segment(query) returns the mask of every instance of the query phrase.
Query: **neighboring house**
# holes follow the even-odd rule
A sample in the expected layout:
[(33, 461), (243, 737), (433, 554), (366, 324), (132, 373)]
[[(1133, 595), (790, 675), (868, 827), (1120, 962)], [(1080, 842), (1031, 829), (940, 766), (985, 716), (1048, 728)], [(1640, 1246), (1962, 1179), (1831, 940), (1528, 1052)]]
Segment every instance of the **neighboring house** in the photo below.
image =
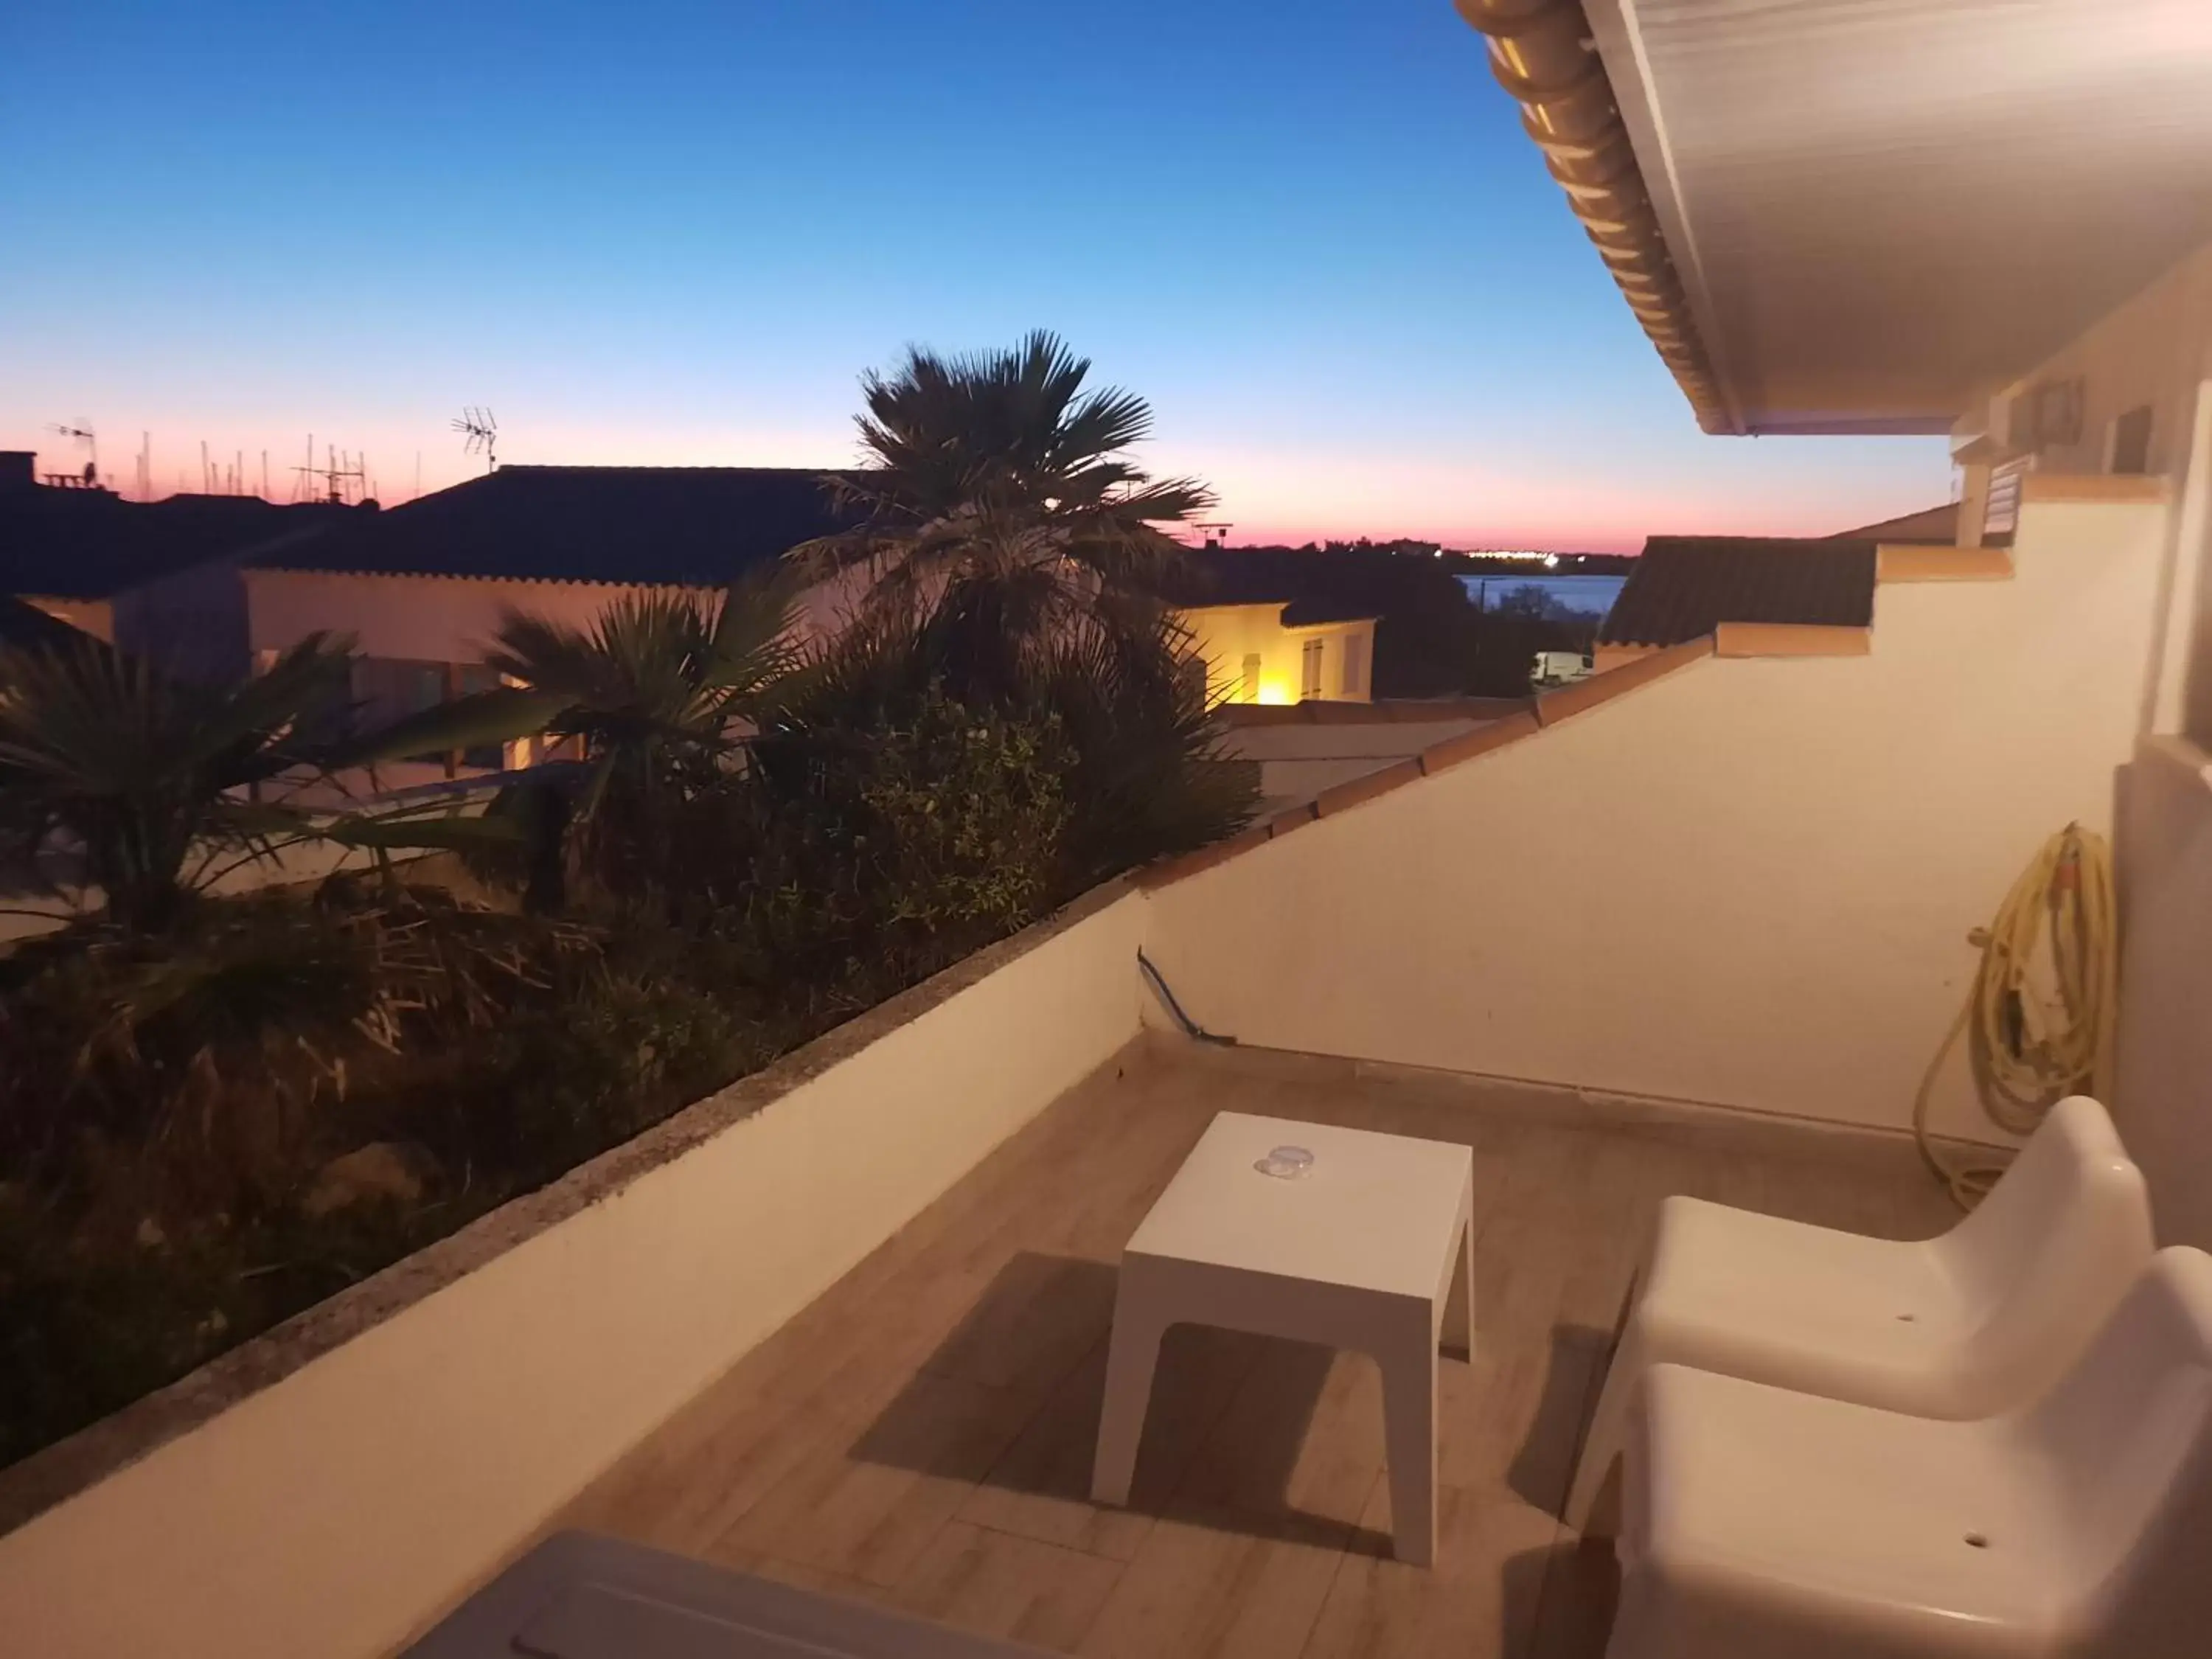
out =
[[(356, 696), (377, 720), (395, 718), (494, 683), (483, 661), (507, 614), (518, 611), (584, 629), (621, 596), (672, 589), (706, 600), (799, 544), (842, 527), (817, 469), (511, 465), (392, 510), (313, 527), (251, 550), (240, 562), (246, 626), (255, 659), (264, 661), (313, 631), (350, 634), (358, 647)], [(530, 763), (536, 749), (527, 742), (383, 770), (392, 785)], [(851, 584), (830, 582), (805, 595), (803, 628), (811, 636), (836, 629), (851, 600)]]
[(179, 495), (154, 503), (132, 502), (103, 489), (51, 487), (34, 481), (34, 456), (29, 452), (0, 452), (0, 591), (95, 636), (195, 678), (222, 678), (243, 672), (249, 662), (243, 611), (227, 556), (283, 530), (355, 511), (317, 504), (286, 507), (250, 496)]
[[(797, 544), (846, 526), (816, 469), (512, 466), (398, 508), (289, 533), (242, 558), (243, 602), (252, 651), (262, 661), (315, 629), (352, 634), (362, 653), (357, 695), (381, 716), (397, 716), (489, 683), (483, 657), (510, 610), (587, 626), (620, 594), (671, 589), (707, 598)], [(1285, 594), (1251, 604), (1242, 592), (1184, 611), (1212, 683), (1235, 702), (1364, 701), (1370, 696), (1373, 620)], [(804, 595), (802, 632), (811, 639), (834, 633), (847, 622), (866, 580), (858, 570)], [(443, 772), (527, 763), (528, 745), (510, 745), (507, 752), (449, 757)]]
[(1719, 639), (1722, 655), (1790, 649), (1803, 654), (1860, 654), (1868, 649), (1879, 551), (1885, 545), (1900, 550), (1893, 557), (1909, 558), (1911, 547), (1951, 545), (1959, 509), (1954, 502), (1820, 538), (1651, 536), (1606, 613), (1598, 633), (1594, 663), (1599, 672), (1652, 651), (1708, 635)]
[(1230, 704), (1290, 705), (1310, 701), (1363, 702), (1373, 697), (1376, 610), (1367, 596), (1347, 588), (1342, 568), (1331, 572), (1322, 562), (1287, 550), (1225, 550), (1210, 544), (1190, 552), (1188, 567), (1172, 584), (1180, 617), (1192, 634), (1212, 694)]
[(1370, 700), (1376, 617), (1338, 615), (1338, 608), (1319, 600), (1267, 601), (1184, 607), (1178, 612), (1204, 662), (1209, 688), (1229, 704), (1285, 705), (1310, 701), (1364, 702)]
[(1601, 673), (1649, 653), (1701, 638), (1713, 637), (1722, 655), (1781, 654), (1863, 654), (1869, 650), (1878, 563), (1875, 541), (1652, 537), (1600, 628), (1593, 665)]

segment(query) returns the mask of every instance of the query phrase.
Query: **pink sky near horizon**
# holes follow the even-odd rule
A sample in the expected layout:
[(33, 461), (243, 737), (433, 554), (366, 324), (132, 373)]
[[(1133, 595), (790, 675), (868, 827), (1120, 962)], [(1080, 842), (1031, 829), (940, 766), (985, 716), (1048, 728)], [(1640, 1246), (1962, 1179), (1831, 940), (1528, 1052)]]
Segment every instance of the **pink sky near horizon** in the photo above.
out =
[[(1822, 535), (1945, 501), (1949, 474), (1938, 442), (1923, 466), (1875, 465), (1863, 480), (1829, 464), (1821, 447), (1855, 441), (1710, 439), (1698, 436), (1688, 452), (1698, 476), (1673, 483), (1638, 467), (1577, 467), (1567, 456), (1513, 469), (1474, 465), (1445, 455), (1299, 453), (1202, 440), (1149, 444), (1142, 459), (1157, 473), (1194, 473), (1213, 485), (1237, 544), (1409, 537), (1457, 546), (1634, 552), (1649, 534)], [(498, 452), (503, 464), (840, 466), (852, 464), (854, 448), (848, 433), (731, 428), (651, 434), (542, 426), (505, 433)], [(483, 471), (443, 416), (315, 427), (316, 465), (331, 445), (365, 459), (380, 500), (393, 507), (413, 497), (418, 471), (425, 494), (462, 482)], [(201, 437), (173, 435), (185, 424), (173, 415), (156, 427), (99, 427), (101, 474), (125, 495), (135, 495), (141, 431), (151, 430), (154, 495), (201, 488)], [(205, 443), (218, 478), (242, 456), (247, 493), (258, 493), (265, 448), (273, 500), (290, 501), (308, 435), (210, 423)], [(76, 472), (83, 466), (84, 446), (20, 418), (0, 421), (0, 447), (37, 449), (40, 472)]]

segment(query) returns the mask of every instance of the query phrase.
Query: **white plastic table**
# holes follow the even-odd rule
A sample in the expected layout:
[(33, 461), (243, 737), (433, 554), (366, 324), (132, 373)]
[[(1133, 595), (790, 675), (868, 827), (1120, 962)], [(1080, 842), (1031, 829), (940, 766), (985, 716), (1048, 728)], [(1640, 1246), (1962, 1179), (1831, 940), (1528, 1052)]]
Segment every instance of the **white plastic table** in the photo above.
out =
[[(1437, 1349), (1444, 1340), (1465, 1352), (1472, 1334), (1472, 1156), (1467, 1146), (1231, 1112), (1218, 1115), (1127, 1245), (1121, 1260), (1092, 1487), (1096, 1502), (1126, 1504), (1162, 1335), (1174, 1323), (1200, 1323), (1365, 1352), (1376, 1358), (1383, 1380), (1386, 1448), (1397, 1558), (1420, 1565), (1432, 1560), (1436, 1528), (1435, 1462)], [(1304, 1175), (1290, 1180), (1260, 1172), (1255, 1164), (1284, 1145), (1309, 1149), (1314, 1160)]]

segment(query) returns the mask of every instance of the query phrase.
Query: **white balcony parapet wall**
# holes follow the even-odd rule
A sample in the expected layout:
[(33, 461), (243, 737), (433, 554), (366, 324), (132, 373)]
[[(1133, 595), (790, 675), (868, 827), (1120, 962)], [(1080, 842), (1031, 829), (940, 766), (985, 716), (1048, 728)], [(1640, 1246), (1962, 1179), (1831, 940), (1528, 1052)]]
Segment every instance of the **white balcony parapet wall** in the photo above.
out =
[[(2116, 770), (2130, 758), (2143, 698), (2166, 507), (2157, 501), (2050, 501), (2025, 507), (2011, 580), (1886, 583), (1878, 589), (1870, 655), (1703, 659), (1495, 752), (1412, 782), (1156, 890), (1147, 949), (1194, 1020), (1250, 1043), (1893, 1128), (1906, 1127), (1921, 1073), (1953, 1018), (1977, 961), (1966, 934), (1986, 921), (2042, 839), (2071, 820), (2109, 830)], [(1936, 1128), (1965, 1138), (2000, 1139), (1974, 1105), (1962, 1059), (1941, 1081)]]
[(1135, 951), (1144, 936), (1145, 899), (1116, 884), (872, 1011), (786, 1059), (106, 1421), (0, 1475), (0, 1516), (22, 1512), (28, 1486), (80, 1485), (87, 1460), (139, 1456), (0, 1536), (0, 1650), (42, 1658), (368, 1659), (396, 1648), (483, 1578), (586, 1482), (933, 1201), (1002, 1140), (1139, 1035)]

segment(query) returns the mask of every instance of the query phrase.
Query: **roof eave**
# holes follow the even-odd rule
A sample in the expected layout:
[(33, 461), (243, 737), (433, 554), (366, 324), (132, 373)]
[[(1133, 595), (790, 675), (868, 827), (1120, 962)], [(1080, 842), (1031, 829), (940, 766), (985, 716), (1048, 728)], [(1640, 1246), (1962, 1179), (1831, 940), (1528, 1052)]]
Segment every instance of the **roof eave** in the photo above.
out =
[(1462, 18), (1487, 38), (1492, 75), (1521, 106), (1523, 125), (1662, 360), (1672, 373), (1705, 432), (1739, 435), (1749, 429), (1724, 393), (1662, 222), (1665, 198), (1646, 179), (1629, 125), (1580, 0), (1455, 0)]

